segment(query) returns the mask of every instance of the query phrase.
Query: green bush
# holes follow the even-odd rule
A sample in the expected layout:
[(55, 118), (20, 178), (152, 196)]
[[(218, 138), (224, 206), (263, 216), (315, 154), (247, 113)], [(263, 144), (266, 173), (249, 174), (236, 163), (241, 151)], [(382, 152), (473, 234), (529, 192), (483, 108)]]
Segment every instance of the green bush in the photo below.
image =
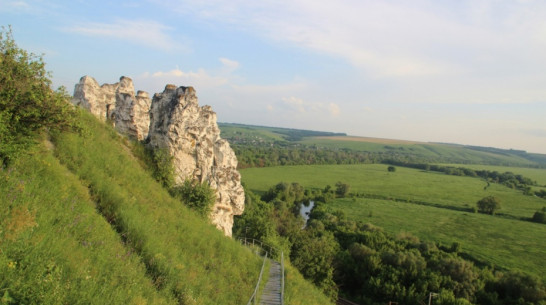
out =
[(201, 216), (207, 217), (210, 213), (213, 205), (216, 199), (215, 193), (213, 189), (205, 182), (201, 183), (187, 179), (182, 185), (173, 187), (171, 190), (171, 194), (175, 197), (180, 199), (184, 204), (198, 212)]
[(546, 224), (546, 212), (542, 211), (536, 211), (533, 216), (532, 219), (533, 222), (542, 223)]
[(153, 177), (165, 187), (168, 189), (174, 186), (175, 181), (174, 176), (174, 171), (173, 158), (167, 149), (156, 149), (150, 150), (151, 158), (152, 156)]
[(497, 210), (501, 208), (500, 200), (497, 198), (493, 196), (487, 196), (478, 201), (477, 204), (478, 210), (482, 213), (493, 215), (494, 215)]
[(42, 58), (19, 48), (13, 38), (11, 29), (3, 27), (0, 33), (0, 161), (5, 167), (24, 150), (29, 148), (35, 142), (40, 130), (47, 129), (54, 130), (65, 129), (69, 127), (74, 127), (74, 109), (67, 101), (69, 97), (65, 89), (61, 87), (56, 92), (51, 89), (51, 81)]

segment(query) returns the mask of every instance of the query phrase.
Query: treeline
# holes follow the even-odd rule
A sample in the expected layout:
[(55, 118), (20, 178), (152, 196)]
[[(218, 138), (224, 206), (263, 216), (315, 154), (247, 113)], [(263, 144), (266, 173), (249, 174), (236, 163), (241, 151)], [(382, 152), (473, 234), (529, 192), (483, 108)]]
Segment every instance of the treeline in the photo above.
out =
[[(279, 183), (261, 197), (248, 192), (245, 214), (235, 220), (234, 235), (259, 239), (282, 249), (288, 254), (293, 265), (297, 267), (303, 275), (314, 283), (333, 299), (340, 295), (364, 304), (384, 304), (392, 301), (402, 304), (417, 304), (426, 302), (431, 292), (435, 293), (434, 304), (544, 304), (546, 300), (546, 288), (539, 278), (517, 271), (499, 270), (490, 266), (478, 266), (471, 261), (464, 259), (461, 250), (464, 245), (457, 243), (447, 246), (420, 240), (408, 233), (393, 236), (370, 224), (349, 220), (342, 212), (333, 210), (320, 200), (333, 198), (346, 190), (346, 186), (340, 183), (334, 188), (328, 187), (323, 190), (307, 190), (297, 183)], [(301, 202), (316, 201), (306, 227), (299, 213)]]
[(310, 146), (306, 145), (283, 142), (274, 142), (276, 143), (251, 144), (232, 144), (232, 147), (237, 157), (239, 164), (239, 168), (280, 166), (289, 165), (310, 165), (333, 164), (350, 164), (379, 163), (385, 160), (396, 160), (396, 162), (410, 163), (423, 162), (456, 162), (458, 160), (433, 158), (426, 158), (398, 151), (377, 152), (355, 151), (348, 149), (341, 149), (320, 147), (313, 145)]
[[(488, 183), (491, 182), (502, 184), (510, 188), (521, 190), (527, 195), (533, 195), (531, 186), (538, 186), (537, 182), (521, 175), (508, 172), (501, 173), (497, 171), (481, 170), (475, 170), (467, 168), (419, 163), (413, 163), (401, 162), (397, 160), (385, 160), (381, 162), (386, 164), (423, 170), (441, 172), (449, 175), (462, 176), (477, 177), (485, 179)], [(542, 190), (533, 193), (538, 196), (544, 198), (546, 194), (546, 191)]]

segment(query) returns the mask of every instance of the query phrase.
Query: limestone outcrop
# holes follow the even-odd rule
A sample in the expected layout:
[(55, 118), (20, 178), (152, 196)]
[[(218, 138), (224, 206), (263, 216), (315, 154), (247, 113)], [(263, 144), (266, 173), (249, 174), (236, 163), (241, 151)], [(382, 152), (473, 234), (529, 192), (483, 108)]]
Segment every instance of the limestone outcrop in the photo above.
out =
[(75, 87), (73, 103), (86, 109), (104, 121), (108, 120), (112, 122), (118, 132), (139, 140), (145, 139), (153, 149), (167, 149), (173, 157), (175, 170), (175, 184), (182, 184), (187, 178), (201, 183), (206, 182), (215, 190), (216, 198), (210, 217), (212, 223), (227, 236), (232, 236), (233, 216), (242, 214), (244, 207), (244, 193), (239, 172), (237, 170), (237, 159), (228, 142), (220, 137), (216, 114), (209, 105), (200, 108), (194, 87), (177, 87), (173, 85), (167, 85), (162, 93), (155, 94), (151, 102), (147, 93), (139, 90), (136, 96), (132, 80), (127, 77), (121, 77), (119, 83), (99, 85), (93, 77), (83, 76)]
[(197, 98), (193, 87), (178, 87), (168, 84), (163, 92), (154, 95), (150, 112), (150, 127), (148, 141), (153, 148), (167, 148), (174, 159), (176, 183), (181, 184), (186, 179), (192, 179), (201, 182), (208, 182), (211, 187), (216, 190), (216, 200), (210, 216), (212, 223), (226, 235), (231, 236), (233, 223), (233, 216), (242, 214), (244, 207), (244, 191), (240, 182), (240, 173), (236, 170), (237, 164), (237, 159), (228, 142), (220, 137), (220, 131), (217, 124), (216, 114), (210, 106), (199, 107)]
[(149, 125), (149, 112), (151, 101), (147, 93), (143, 91), (139, 91), (136, 96), (133, 83), (130, 78), (122, 76), (119, 82), (114, 84), (103, 84), (101, 87), (94, 78), (85, 75), (75, 87), (72, 103), (88, 110), (103, 121), (109, 120), (115, 127), (117, 131), (132, 138), (139, 140), (145, 139), (148, 133)]

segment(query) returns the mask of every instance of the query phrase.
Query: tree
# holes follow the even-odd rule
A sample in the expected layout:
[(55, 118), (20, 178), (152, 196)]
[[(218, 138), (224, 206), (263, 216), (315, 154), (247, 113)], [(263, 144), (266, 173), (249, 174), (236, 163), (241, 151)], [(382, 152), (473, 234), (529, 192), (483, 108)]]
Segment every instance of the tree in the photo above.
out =
[(477, 206), (479, 211), (482, 213), (493, 215), (495, 214), (495, 212), (501, 208), (500, 200), (497, 198), (493, 196), (489, 196), (483, 198), (477, 202)]
[(337, 182), (336, 185), (336, 191), (335, 191), (337, 196), (342, 198), (346, 196), (349, 192), (350, 188), (350, 185), (346, 183), (341, 182)]
[(546, 225), (546, 213), (543, 208), (543, 210), (541, 211), (536, 211), (533, 216), (532, 219), (533, 222), (541, 223), (545, 223)]
[(296, 268), (298, 268), (304, 277), (308, 279), (320, 288), (327, 295), (333, 300), (337, 299), (337, 288), (333, 278), (334, 268), (333, 263), (334, 257), (339, 250), (339, 245), (336, 241), (332, 233), (327, 231), (323, 231), (317, 232), (310, 227), (310, 230), (306, 230), (293, 244), (292, 251), (290, 255), (291, 261)]
[(11, 28), (2, 27), (0, 34), (0, 162), (5, 166), (19, 154), (33, 144), (41, 130), (61, 130), (75, 127), (75, 111), (68, 101), (68, 95), (63, 87), (54, 92), (50, 87), (51, 83), (42, 58), (19, 48), (13, 38)]
[(395, 172), (396, 171), (396, 167), (392, 166), (389, 166), (388, 168), (388, 172)]

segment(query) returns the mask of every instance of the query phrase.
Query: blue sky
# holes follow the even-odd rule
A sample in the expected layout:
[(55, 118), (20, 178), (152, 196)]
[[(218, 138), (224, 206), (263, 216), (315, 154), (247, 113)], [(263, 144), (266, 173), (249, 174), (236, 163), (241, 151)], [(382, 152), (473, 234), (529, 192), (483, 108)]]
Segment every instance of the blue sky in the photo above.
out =
[(153, 93), (161, 92), (166, 84), (195, 86), (201, 105), (211, 105), (218, 115), (219, 121), (340, 132), (352, 135), (431, 142), (445, 142), (526, 150), (546, 154), (546, 0), (391, 0), (377, 1), (355, 0), (325, 1), (321, 0), (261, 1), (246, 0), (178, 1), (171, 0), (127, 1), (60, 1), (0, 0), (0, 25), (11, 25), (15, 39), (22, 48), (43, 55), (56, 86), (63, 85), (71, 92), (81, 76), (90, 74), (100, 83), (114, 83), (123, 75), (133, 78), (135, 88)]

